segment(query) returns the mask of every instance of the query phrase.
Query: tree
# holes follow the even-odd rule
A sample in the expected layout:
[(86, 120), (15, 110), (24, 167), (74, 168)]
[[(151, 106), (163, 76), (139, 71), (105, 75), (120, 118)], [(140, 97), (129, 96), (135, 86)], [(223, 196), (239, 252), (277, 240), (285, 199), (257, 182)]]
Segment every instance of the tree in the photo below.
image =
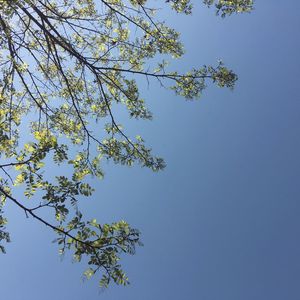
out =
[[(184, 52), (178, 33), (159, 19), (154, 3), (146, 0), (0, 0), (0, 142), (0, 168), (2, 173), (0, 179), (0, 241), (9, 242), (11, 238), (5, 228), (7, 221), (3, 214), (4, 201), (11, 201), (23, 210), (27, 216), (35, 219), (54, 230), (57, 235), (56, 241), (60, 246), (60, 253), (71, 250), (76, 261), (86, 256), (89, 267), (84, 274), (88, 278), (100, 271), (101, 275), (100, 286), (107, 286), (111, 281), (126, 285), (128, 280), (119, 263), (119, 256), (123, 253), (133, 254), (136, 246), (141, 244), (139, 231), (130, 227), (125, 221), (108, 224), (100, 224), (94, 219), (86, 222), (77, 206), (78, 200), (85, 196), (91, 196), (94, 190), (88, 182), (89, 177), (104, 177), (100, 164), (102, 160), (108, 159), (120, 164), (131, 166), (136, 162), (155, 171), (163, 169), (165, 164), (162, 158), (153, 156), (150, 148), (146, 147), (142, 137), (130, 138), (116, 119), (115, 112), (122, 105), (126, 107), (130, 118), (151, 119), (151, 115), (139, 93), (137, 77), (145, 77), (148, 81), (155, 80), (187, 99), (194, 99), (201, 95), (209, 80), (221, 87), (233, 88), (238, 76), (220, 62), (215, 66), (204, 66), (184, 74), (171, 70), (164, 57), (180, 58)], [(223, 17), (236, 12), (250, 12), (253, 6), (252, 0), (203, 0), (206, 6), (215, 5), (217, 14)], [(169, 6), (178, 13), (191, 14), (193, 6), (189, 0), (165, 0), (165, 6)], [(55, 168), (58, 164), (72, 172), (72, 176), (57, 175), (52, 179), (45, 166)], [(23, 192), (25, 198), (32, 198), (28, 203), (14, 195), (17, 190)], [(4, 246), (0, 244), (0, 251), (5, 252)], [(49, 211), (44, 218), (44, 209)]]

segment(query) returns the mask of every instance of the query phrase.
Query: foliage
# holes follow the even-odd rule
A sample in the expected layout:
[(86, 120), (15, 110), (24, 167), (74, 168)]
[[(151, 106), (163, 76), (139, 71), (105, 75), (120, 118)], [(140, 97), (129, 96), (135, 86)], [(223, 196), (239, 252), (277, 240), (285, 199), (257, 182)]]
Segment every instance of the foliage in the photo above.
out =
[[(5, 230), (6, 220), (3, 215), (4, 200), (10, 200), (23, 210), (27, 216), (35, 218), (55, 231), (58, 236), (56, 241), (60, 246), (60, 253), (70, 249), (78, 262), (85, 255), (90, 266), (84, 274), (88, 279), (98, 271), (102, 274), (100, 285), (106, 286), (112, 281), (118, 284), (127, 284), (128, 280), (119, 263), (121, 253), (134, 254), (135, 246), (140, 244), (140, 233), (123, 221), (110, 224), (101, 224), (94, 220), (85, 222), (76, 204), (80, 198), (91, 196), (94, 190), (87, 181), (91, 175), (102, 179), (101, 161), (105, 159), (130, 166), (136, 162), (155, 171), (163, 169), (165, 164), (162, 158), (154, 156), (141, 137), (130, 138), (116, 120), (115, 113), (120, 106), (126, 107), (130, 118), (150, 120), (152, 116), (139, 92), (137, 81), (139, 77), (155, 80), (187, 99), (199, 98), (209, 80), (221, 87), (233, 88), (237, 76), (220, 62), (215, 66), (204, 66), (190, 71), (184, 74), (169, 70), (165, 57), (180, 58), (184, 52), (178, 33), (158, 19), (154, 2), (143, 0), (0, 0), (0, 157), (1, 161), (0, 194), (1, 198), (0, 223), (0, 240), (9, 242), (9, 235)], [(207, 6), (215, 5), (217, 13), (224, 17), (233, 13), (250, 11), (253, 4), (251, 0), (203, 0)], [(188, 0), (166, 0), (163, 5), (183, 14), (191, 14), (193, 4)], [(54, 164), (72, 171), (72, 175), (51, 177), (45, 166), (55, 169)], [(13, 193), (19, 188), (23, 189), (25, 198), (31, 198), (30, 202), (16, 198)], [(49, 210), (49, 220), (45, 219), (38, 213), (42, 210)], [(56, 217), (52, 221), (50, 211)], [(3, 244), (0, 250), (5, 251)]]

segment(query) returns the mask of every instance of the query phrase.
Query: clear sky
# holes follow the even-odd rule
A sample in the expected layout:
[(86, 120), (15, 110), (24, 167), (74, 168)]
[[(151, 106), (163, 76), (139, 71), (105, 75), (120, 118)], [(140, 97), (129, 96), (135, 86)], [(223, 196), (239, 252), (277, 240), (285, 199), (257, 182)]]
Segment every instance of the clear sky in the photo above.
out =
[(300, 300), (300, 181), (300, 99), (299, 92), (300, 80), (299, 0), (264, 0), (256, 1), (254, 13), (222, 19), (215, 17), (213, 11), (198, 5), (191, 17), (165, 16), (180, 31), (187, 50), (186, 57), (180, 62), (175, 62), (180, 69), (214, 63), (220, 58), (240, 76), (237, 86), (233, 92), (212, 87), (208, 88), (200, 101), (188, 102), (156, 87), (142, 88), (155, 117), (152, 122), (133, 123), (129, 129), (142, 134), (154, 151), (166, 159), (168, 166), (165, 171), (153, 174), (148, 170), (137, 167), (130, 168), (106, 165), (106, 178), (97, 184), (97, 191), (93, 199), (89, 199), (82, 206), (89, 216), (105, 222), (123, 219), (141, 230), (144, 247), (139, 248), (136, 255), (124, 259), (124, 266), (132, 283), (129, 287), (112, 287), (100, 293), (95, 280), (83, 282), (81, 276), (86, 266), (72, 263), (68, 256), (62, 262), (57, 253), (57, 246), (50, 242), (55, 237), (51, 231), (33, 220), (25, 218), (24, 213), (8, 204), (9, 228), (13, 242), (7, 246), (7, 255), (0, 255), (0, 300), (61, 300), (65, 299), (142, 300), (267, 300)]

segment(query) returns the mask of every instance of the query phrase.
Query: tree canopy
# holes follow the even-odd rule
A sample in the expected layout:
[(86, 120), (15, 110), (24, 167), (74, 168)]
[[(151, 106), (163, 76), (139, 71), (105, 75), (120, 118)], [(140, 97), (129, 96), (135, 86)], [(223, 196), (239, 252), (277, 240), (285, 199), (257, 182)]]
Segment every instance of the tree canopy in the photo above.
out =
[[(90, 277), (100, 271), (100, 286), (107, 286), (111, 282), (126, 285), (128, 280), (119, 263), (121, 253), (133, 254), (136, 246), (141, 244), (139, 231), (123, 221), (110, 224), (101, 224), (95, 219), (87, 221), (78, 209), (77, 202), (83, 197), (91, 196), (93, 192), (89, 177), (103, 178), (101, 163), (105, 159), (120, 164), (130, 166), (136, 163), (156, 171), (166, 167), (163, 159), (154, 155), (141, 136), (130, 137), (119, 123), (115, 113), (122, 106), (126, 108), (129, 118), (142, 119), (151, 119), (152, 115), (139, 92), (138, 77), (146, 78), (148, 82), (157, 81), (162, 86), (189, 100), (198, 98), (210, 81), (221, 87), (233, 88), (238, 76), (220, 61), (214, 66), (205, 65), (183, 73), (174, 71), (167, 58), (178, 59), (185, 53), (178, 33), (159, 19), (159, 8), (170, 9), (176, 13), (191, 14), (193, 8), (190, 0), (165, 0), (158, 4), (154, 1), (136, 0), (0, 0), (0, 172), (0, 241), (10, 242), (9, 234), (5, 228), (7, 221), (3, 213), (5, 201), (11, 201), (23, 210), (27, 217), (32, 217), (55, 231), (61, 254), (70, 249), (78, 262), (84, 257), (88, 264), (85, 276)], [(203, 0), (204, 5), (215, 7), (217, 15), (224, 17), (235, 13), (252, 11), (253, 0)], [(73, 175), (50, 174), (49, 169), (59, 170), (56, 166), (69, 170)], [(14, 195), (20, 191), (24, 193), (22, 197)], [(2, 243), (0, 250), (6, 252)]]

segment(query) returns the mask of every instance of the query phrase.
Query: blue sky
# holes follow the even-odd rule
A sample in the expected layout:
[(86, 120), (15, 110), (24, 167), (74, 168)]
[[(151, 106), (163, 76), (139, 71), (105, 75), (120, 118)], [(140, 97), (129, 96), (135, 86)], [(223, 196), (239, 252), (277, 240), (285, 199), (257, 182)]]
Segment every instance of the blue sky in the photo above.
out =
[(254, 13), (222, 19), (215, 17), (213, 11), (197, 5), (191, 17), (165, 16), (181, 32), (186, 48), (186, 57), (181, 61), (175, 62), (178, 69), (183, 70), (204, 64), (213, 64), (220, 58), (240, 76), (234, 92), (209, 86), (200, 101), (188, 102), (156, 87), (142, 89), (154, 114), (154, 121), (128, 124), (130, 130), (143, 135), (154, 151), (165, 158), (168, 165), (165, 171), (153, 174), (148, 170), (137, 167), (127, 168), (109, 164), (105, 166), (106, 178), (96, 184), (97, 190), (95, 197), (81, 204), (88, 216), (107, 222), (123, 219), (141, 230), (144, 247), (139, 248), (135, 256), (124, 258), (124, 266), (132, 284), (128, 287), (112, 287), (100, 293), (96, 281), (83, 282), (81, 276), (86, 266), (71, 263), (70, 257), (60, 260), (55, 244), (49, 242), (55, 238), (51, 231), (32, 220), (9, 204), (6, 209), (10, 219), (10, 229), (13, 241), (7, 248), (8, 254), (0, 256), (0, 275), (1, 299), (12, 300), (112, 299), (145, 300), (185, 299), (194, 300), (263, 300), (300, 299), (300, 204), (299, 200), (300, 140), (300, 101), (299, 90), (300, 68), (299, 16), (300, 2), (295, 0), (257, 1)]

